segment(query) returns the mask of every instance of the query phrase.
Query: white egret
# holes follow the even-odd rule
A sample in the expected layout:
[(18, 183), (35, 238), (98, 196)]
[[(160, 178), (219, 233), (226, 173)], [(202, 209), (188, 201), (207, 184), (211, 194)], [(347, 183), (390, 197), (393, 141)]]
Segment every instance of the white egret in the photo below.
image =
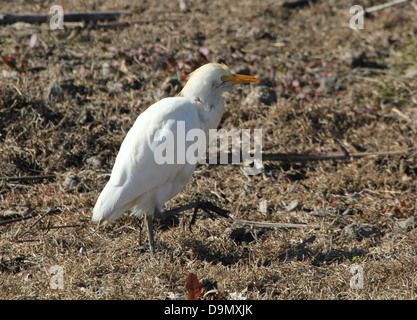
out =
[[(258, 78), (245, 75), (233, 74), (225, 64), (209, 63), (191, 73), (186, 84), (178, 97), (165, 98), (154, 104), (138, 116), (137, 120), (127, 134), (121, 146), (113, 167), (110, 179), (101, 193), (93, 210), (92, 220), (98, 222), (104, 220), (113, 221), (129, 210), (133, 216), (140, 216), (145, 215), (147, 223), (148, 237), (151, 253), (155, 253), (153, 233), (153, 217), (161, 218), (164, 203), (180, 192), (190, 179), (197, 163), (181, 162), (159, 164), (155, 158), (155, 151), (164, 140), (156, 137), (158, 131), (172, 132), (176, 139), (180, 133), (177, 131), (178, 123), (182, 121), (186, 133), (193, 129), (200, 129), (208, 136), (209, 129), (217, 129), (224, 111), (224, 101), (221, 94), (236, 84), (259, 82)], [(183, 149), (190, 145), (191, 141), (185, 141), (185, 137), (180, 137), (183, 142)], [(174, 150), (176, 160), (179, 156), (178, 150)]]

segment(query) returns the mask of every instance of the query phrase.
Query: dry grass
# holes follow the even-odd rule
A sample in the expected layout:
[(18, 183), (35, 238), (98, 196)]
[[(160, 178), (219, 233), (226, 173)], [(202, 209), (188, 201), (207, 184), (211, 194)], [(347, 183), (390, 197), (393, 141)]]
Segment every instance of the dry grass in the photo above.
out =
[[(191, 12), (180, 12), (178, 2), (71, 1), (65, 9), (71, 11), (130, 9), (134, 14), (121, 20), (131, 22), (130, 27), (116, 28), (77, 27), (67, 24), (64, 30), (51, 31), (48, 25), (9, 24), (1, 29), (0, 128), (0, 177), (55, 175), (51, 180), (0, 180), (0, 298), (12, 299), (184, 299), (187, 275), (192, 272), (199, 278), (205, 292), (217, 287), (221, 299), (229, 299), (239, 293), (249, 299), (416, 299), (417, 230), (415, 224), (417, 201), (417, 80), (406, 76), (417, 67), (416, 12), (406, 4), (384, 10), (365, 20), (365, 30), (355, 31), (348, 27), (350, 5), (335, 1), (318, 2), (303, 8), (290, 9), (282, 7), (282, 1), (241, 1), (233, 6), (221, 1), (188, 1)], [(260, 86), (243, 86), (226, 95), (227, 108), (221, 126), (225, 128), (263, 128), (263, 152), (300, 152), (314, 154), (338, 153), (341, 145), (350, 152), (406, 150), (406, 154), (389, 157), (369, 157), (348, 161), (304, 163), (265, 163), (262, 174), (247, 179), (238, 166), (201, 166), (185, 189), (166, 205), (170, 208), (200, 199), (210, 201), (230, 211), (233, 217), (256, 221), (320, 224), (320, 229), (243, 229), (222, 219), (200, 218), (189, 232), (190, 217), (179, 217), (176, 221), (161, 222), (156, 232), (157, 254), (154, 258), (148, 252), (146, 233), (141, 221), (126, 215), (115, 223), (97, 229), (90, 221), (92, 208), (111, 168), (123, 137), (141, 111), (168, 93), (160, 88), (166, 79), (176, 78), (183, 83), (183, 75), (209, 60), (226, 62), (234, 71), (247, 71), (263, 79)], [(47, 12), (49, 5), (45, 1), (29, 2), (18, 7), (2, 1), (3, 12)], [(364, 273), (364, 289), (350, 289), (350, 267), (360, 264)], [(50, 267), (60, 266), (64, 273), (64, 289), (50, 288)], [(34, 32), (37, 36), (36, 47), (24, 53)], [(293, 212), (285, 209), (295, 199), (300, 204)], [(28, 219), (12, 222), (26, 212), (33, 216)], [(268, 204), (266, 212), (258, 207), (263, 200)], [(375, 5), (375, 1), (362, 1), (363, 6)], [(299, 185), (288, 195), (296, 180)], [(40, 219), (51, 208), (57, 209)]]

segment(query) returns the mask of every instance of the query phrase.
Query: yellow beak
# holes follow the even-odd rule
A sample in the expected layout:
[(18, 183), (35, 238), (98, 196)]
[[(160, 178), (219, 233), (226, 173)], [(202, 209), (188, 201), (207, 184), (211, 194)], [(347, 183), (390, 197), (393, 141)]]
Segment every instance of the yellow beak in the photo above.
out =
[(260, 81), (261, 80), (257, 78), (252, 76), (237, 74), (233, 75), (227, 76), (222, 76), (222, 80), (225, 81), (229, 82), (233, 84), (234, 84), (255, 83)]

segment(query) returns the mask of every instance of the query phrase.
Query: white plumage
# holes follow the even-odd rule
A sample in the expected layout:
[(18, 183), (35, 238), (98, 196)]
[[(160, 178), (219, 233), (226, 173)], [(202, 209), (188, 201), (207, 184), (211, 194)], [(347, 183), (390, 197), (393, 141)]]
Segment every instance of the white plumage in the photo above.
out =
[[(146, 215), (148, 227), (148, 234), (151, 252), (154, 253), (154, 246), (152, 226), (153, 217), (159, 215), (166, 201), (170, 199), (182, 190), (193, 174), (196, 164), (186, 162), (177, 161), (179, 146), (174, 147), (174, 164), (158, 164), (155, 158), (155, 150), (162, 142), (154, 138), (158, 130), (168, 130), (173, 133), (176, 142), (178, 137), (177, 129), (179, 121), (185, 125), (185, 133), (192, 129), (199, 129), (205, 132), (208, 138), (209, 129), (217, 128), (224, 111), (224, 102), (221, 94), (235, 84), (240, 83), (259, 82), (258, 78), (241, 75), (235, 75), (223, 64), (210, 63), (199, 68), (191, 74), (187, 83), (178, 97), (166, 98), (159, 101), (151, 106), (139, 116), (122, 143), (113, 168), (110, 179), (101, 193), (93, 210), (92, 220), (98, 222), (104, 220), (114, 221), (129, 209), (134, 216)], [(182, 140), (178, 142), (184, 145), (181, 150), (186, 149), (194, 142)]]

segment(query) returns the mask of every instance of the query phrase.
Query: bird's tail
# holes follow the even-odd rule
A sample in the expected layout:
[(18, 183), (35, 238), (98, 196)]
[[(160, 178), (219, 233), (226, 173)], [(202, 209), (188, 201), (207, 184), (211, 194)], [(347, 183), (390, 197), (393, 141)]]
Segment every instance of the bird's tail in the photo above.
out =
[(94, 207), (93, 211), (92, 222), (99, 222), (104, 220), (113, 221), (122, 215), (122, 214), (129, 209), (129, 204), (120, 204), (117, 200), (119, 199), (121, 191), (119, 187), (106, 185), (106, 186), (101, 193)]

